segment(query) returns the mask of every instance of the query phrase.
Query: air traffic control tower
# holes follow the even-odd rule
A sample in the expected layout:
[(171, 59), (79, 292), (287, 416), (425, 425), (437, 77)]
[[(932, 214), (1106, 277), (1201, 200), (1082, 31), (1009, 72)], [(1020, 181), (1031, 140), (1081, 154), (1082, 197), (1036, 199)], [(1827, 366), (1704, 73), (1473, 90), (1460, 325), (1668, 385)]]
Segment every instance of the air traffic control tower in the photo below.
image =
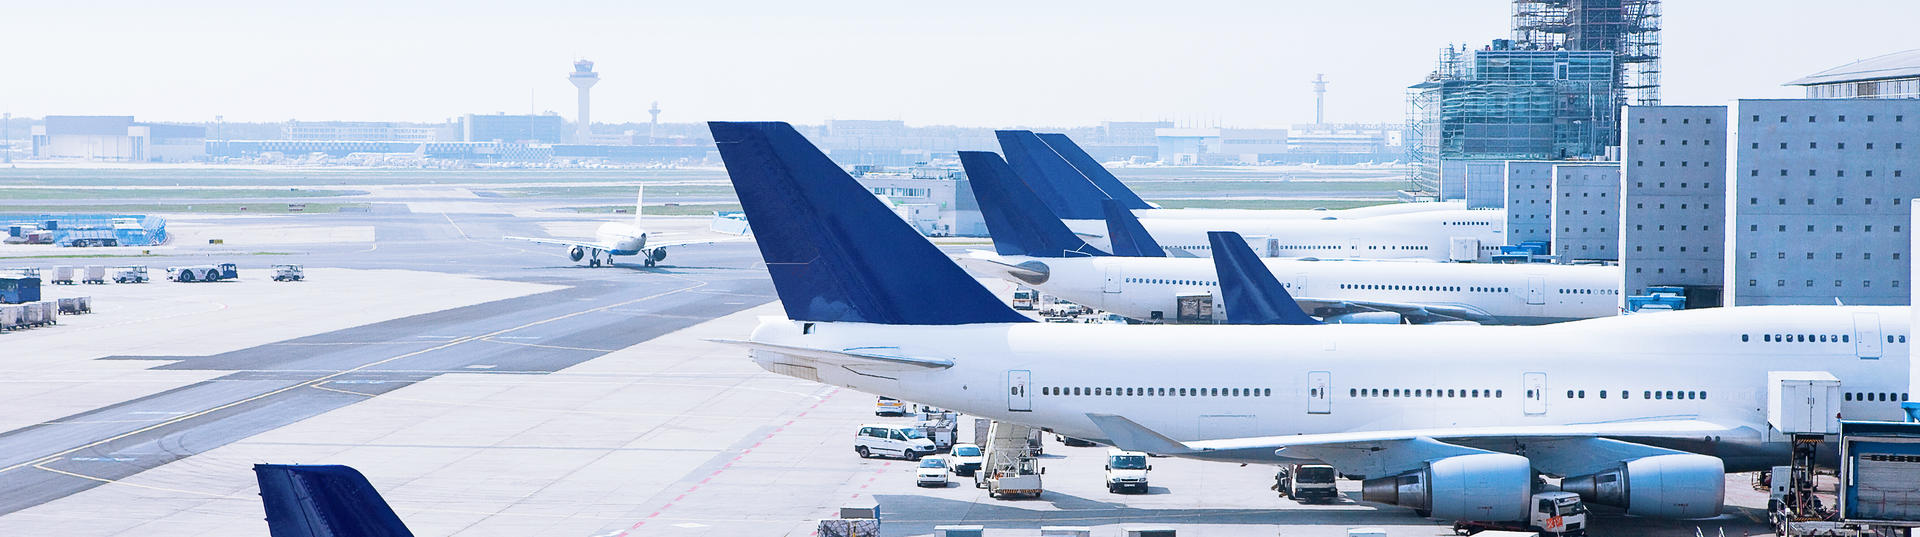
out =
[(590, 123), (590, 88), (596, 84), (599, 80), (598, 74), (593, 71), (593, 61), (581, 59), (574, 62), (574, 70), (568, 75), (568, 80), (578, 88), (578, 113), (576, 129), (575, 142), (582, 144), (591, 143)]

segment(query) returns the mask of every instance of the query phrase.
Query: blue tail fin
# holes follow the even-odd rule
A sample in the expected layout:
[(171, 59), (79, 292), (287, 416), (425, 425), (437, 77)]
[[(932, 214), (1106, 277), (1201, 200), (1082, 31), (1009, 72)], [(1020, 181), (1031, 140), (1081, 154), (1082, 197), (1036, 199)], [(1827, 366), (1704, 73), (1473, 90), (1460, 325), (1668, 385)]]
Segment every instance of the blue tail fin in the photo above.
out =
[(1167, 257), (1166, 252), (1150, 235), (1136, 217), (1117, 200), (1104, 200), (1102, 203), (1112, 249), (1114, 255), (1132, 257)]
[(1001, 302), (820, 151), (785, 122), (711, 122), (710, 129), (789, 319), (915, 325), (940, 325), (1031, 321)]
[(1064, 134), (1056, 133), (1038, 133), (1038, 137), (1110, 198), (1119, 201), (1128, 209), (1150, 209), (1154, 208), (1121, 182), (1107, 169)]
[(353, 468), (339, 465), (291, 465), (258, 464), (254, 465), (271, 537), (412, 537), (411, 533), (365, 477)]
[(1074, 220), (1096, 220), (1102, 218), (1099, 202), (1109, 197), (1031, 131), (995, 131), (1007, 162), (1018, 177), (1027, 183), (1059, 218)]
[(1301, 325), (1322, 324), (1304, 311), (1245, 241), (1237, 232), (1208, 232), (1228, 324)]
[(1090, 246), (1077, 236), (1047, 208), (1025, 183), (1021, 182), (999, 156), (989, 152), (960, 151), (959, 156), (997, 251), (1001, 254), (1051, 258), (1108, 254)]

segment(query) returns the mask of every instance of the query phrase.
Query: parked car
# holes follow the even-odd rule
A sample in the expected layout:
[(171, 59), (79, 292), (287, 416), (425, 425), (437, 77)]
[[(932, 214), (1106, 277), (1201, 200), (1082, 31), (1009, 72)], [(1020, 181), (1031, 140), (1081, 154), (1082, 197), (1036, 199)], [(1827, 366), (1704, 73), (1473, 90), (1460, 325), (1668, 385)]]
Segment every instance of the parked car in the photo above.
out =
[(893, 398), (882, 396), (877, 399), (875, 411), (876, 416), (904, 416), (906, 413), (906, 406), (903, 402)]
[(878, 456), (891, 456), (913, 460), (935, 453), (937, 448), (918, 427), (908, 425), (866, 424), (858, 431), (854, 440), (855, 451), (863, 458)]
[(953, 473), (966, 477), (972, 477), (980, 469), (984, 456), (984, 452), (979, 446), (972, 444), (956, 444), (951, 449), (948, 456)]
[(922, 487), (948, 487), (950, 470), (948, 460), (942, 457), (923, 457), (919, 462), (916, 472), (916, 485)]

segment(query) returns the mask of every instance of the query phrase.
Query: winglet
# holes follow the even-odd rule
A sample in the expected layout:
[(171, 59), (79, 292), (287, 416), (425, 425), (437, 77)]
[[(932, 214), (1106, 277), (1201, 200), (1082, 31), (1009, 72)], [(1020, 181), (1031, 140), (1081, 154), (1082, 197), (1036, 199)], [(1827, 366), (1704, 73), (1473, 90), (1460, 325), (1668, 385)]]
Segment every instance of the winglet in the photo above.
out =
[(1305, 312), (1238, 233), (1214, 231), (1208, 233), (1228, 324), (1302, 325), (1323, 324)]
[(1108, 197), (1120, 202), (1128, 209), (1152, 209), (1156, 207), (1145, 201), (1122, 183), (1108, 170), (1064, 134), (1056, 133), (1038, 133), (1039, 138), (1104, 193)]
[(789, 320), (836, 321), (905, 325), (936, 325), (1031, 322), (998, 299), (907, 224), (791, 126), (780, 122), (711, 122), (710, 129), (747, 218), (752, 224), (761, 252)]
[(294, 465), (256, 464), (254, 467), (271, 537), (409, 537), (413, 535), (365, 477), (354, 468), (338, 465)]
[(959, 156), (994, 244), (996, 252), (1003, 255), (1018, 255), (1047, 258), (1087, 256), (1103, 256), (1108, 254), (1089, 245), (1076, 235), (1048, 209), (1026, 183), (1022, 182), (999, 156), (989, 152), (959, 151)]
[(1110, 414), (1089, 413), (1085, 415), (1104, 433), (1114, 446), (1123, 450), (1144, 452), (1162, 455), (1173, 455), (1196, 452), (1196, 450), (1183, 443), (1160, 434), (1122, 416)]
[(1114, 255), (1130, 257), (1166, 257), (1167, 253), (1151, 236), (1137, 218), (1119, 200), (1102, 200), (1102, 206), (1108, 228), (1111, 245)]
[(1059, 218), (1073, 220), (1097, 220), (1102, 218), (1099, 202), (1109, 197), (1031, 131), (1010, 130), (995, 132), (1008, 164), (1032, 189)]
[(636, 187), (636, 204), (633, 215), (633, 225), (637, 228), (642, 226), (641, 216), (643, 212), (644, 190), (644, 186)]

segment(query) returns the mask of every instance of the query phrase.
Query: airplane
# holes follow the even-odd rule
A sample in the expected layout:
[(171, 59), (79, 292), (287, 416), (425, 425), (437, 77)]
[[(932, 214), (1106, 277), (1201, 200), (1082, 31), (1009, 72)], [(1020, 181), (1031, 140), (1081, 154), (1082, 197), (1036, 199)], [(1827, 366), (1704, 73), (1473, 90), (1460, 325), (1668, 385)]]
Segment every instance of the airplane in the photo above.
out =
[[(1015, 312), (892, 214), (792, 127), (784, 123), (713, 122), (709, 126), (744, 208), (764, 240), (757, 241), (786, 315), (763, 318), (745, 339), (715, 341), (744, 348), (757, 365), (774, 373), (1032, 426), (1125, 449), (1193, 459), (1262, 464), (1321, 462), (1362, 481), (1362, 499), (1411, 507), (1421, 516), (1467, 520), (1524, 520), (1537, 473), (1562, 478), (1562, 489), (1635, 516), (1692, 519), (1716, 516), (1725, 502), (1725, 473), (1762, 470), (1789, 460), (1793, 438), (1767, 417), (1772, 406), (1828, 426), (1841, 415), (1852, 420), (1900, 420), (1912, 386), (1909, 307), (1771, 306), (1706, 308), (1533, 326), (1221, 325), (1040, 324)], [(1781, 398), (1779, 386), (1800, 378), (1834, 378), (1846, 400)], [(1831, 442), (1822, 444), (1821, 457), (1836, 456)]]
[[(1299, 257), (1369, 259), (1421, 259), (1441, 261), (1486, 261), (1505, 243), (1505, 210), (1469, 210), (1458, 204), (1444, 204), (1428, 210), (1424, 203), (1358, 213), (1365, 217), (1317, 211), (1217, 211), (1181, 217), (1162, 217), (1173, 212), (1158, 209), (1140, 210), (1142, 223), (1172, 255), (1208, 257), (1207, 231), (1233, 230), (1260, 244), (1256, 249), (1266, 257)], [(1104, 188), (1075, 168), (1037, 134), (1026, 131), (997, 131), (1008, 166), (1071, 229), (1097, 247), (1107, 247), (1101, 200), (1112, 199), (1124, 203), (1139, 198), (1114, 178)], [(1110, 178), (1090, 157), (1084, 164)], [(1061, 147), (1077, 149), (1063, 136), (1056, 138)], [(1138, 211), (1138, 203), (1128, 206)]]
[[(1395, 203), (1345, 209), (1235, 209), (1201, 208), (1165, 209), (1143, 199), (1067, 136), (1059, 133), (1038, 133), (1022, 130), (996, 130), (996, 136), (1008, 161), (1020, 163), (1014, 166), (1022, 175), (1037, 174), (1061, 192), (1061, 200), (1049, 200), (1049, 207), (1079, 206), (1068, 200), (1070, 195), (1085, 199), (1114, 199), (1141, 218), (1171, 219), (1186, 218), (1222, 219), (1267, 218), (1346, 219), (1437, 210), (1466, 210), (1465, 202), (1458, 201)], [(1077, 214), (1093, 218), (1091, 213), (1082, 212)], [(1086, 190), (1089, 181), (1093, 190)]]
[(667, 247), (709, 244), (741, 240), (746, 237), (716, 239), (669, 241), (649, 241), (649, 234), (641, 224), (641, 212), (644, 190), (640, 189), (636, 196), (636, 204), (632, 222), (610, 222), (602, 224), (596, 231), (594, 240), (579, 240), (510, 236), (503, 237), (507, 239), (566, 246), (568, 258), (577, 263), (586, 258), (590, 267), (603, 266), (602, 253), (607, 257), (603, 265), (614, 266), (613, 256), (641, 256), (645, 266), (652, 267), (667, 257)]
[[(973, 251), (955, 260), (975, 274), (1003, 279), (1081, 304), (1142, 321), (1212, 322), (1216, 314), (1198, 314), (1221, 302), (1221, 275), (1208, 259), (1169, 257), (1133, 215), (1116, 200), (1102, 200), (1113, 255), (1089, 245), (1064, 226), (998, 156), (988, 152), (959, 152), (995, 246), (994, 252)], [(1472, 322), (1486, 324), (1541, 324), (1619, 314), (1621, 270), (1619, 266), (1539, 264), (1446, 263), (1368, 260), (1265, 259), (1265, 269), (1283, 277), (1282, 285), (1312, 314), (1335, 323), (1399, 323)]]
[(351, 467), (338, 465), (300, 465), (256, 464), (254, 468), (271, 537), (409, 537), (413, 535), (363, 474)]

